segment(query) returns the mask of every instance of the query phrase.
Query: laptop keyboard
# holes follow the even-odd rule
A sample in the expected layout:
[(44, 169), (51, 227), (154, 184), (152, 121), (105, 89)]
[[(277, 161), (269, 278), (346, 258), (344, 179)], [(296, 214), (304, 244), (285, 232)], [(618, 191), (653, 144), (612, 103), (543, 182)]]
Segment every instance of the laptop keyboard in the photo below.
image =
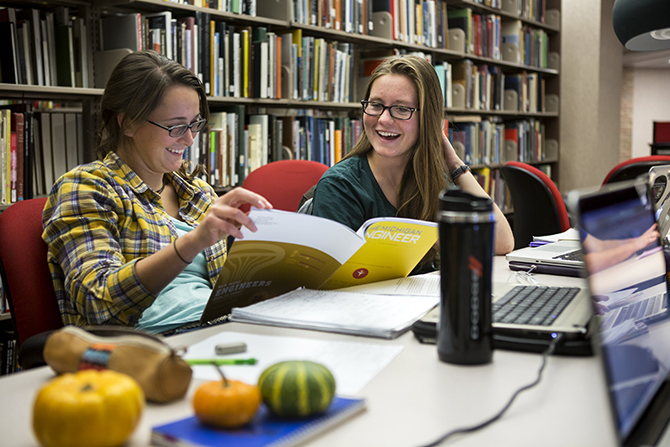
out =
[(618, 312), (612, 312), (606, 315), (602, 323), (604, 328), (614, 327), (628, 320), (639, 321), (644, 319), (653, 315), (659, 314), (664, 307), (666, 302), (666, 293), (662, 293), (625, 306)]
[(547, 326), (551, 325), (570, 302), (576, 296), (580, 289), (576, 287), (527, 286), (516, 286), (501, 298), (492, 304), (493, 322), (498, 323), (525, 324)]
[(583, 261), (583, 255), (581, 250), (576, 250), (571, 252), (560, 255), (553, 257), (553, 259), (557, 259), (573, 261)]

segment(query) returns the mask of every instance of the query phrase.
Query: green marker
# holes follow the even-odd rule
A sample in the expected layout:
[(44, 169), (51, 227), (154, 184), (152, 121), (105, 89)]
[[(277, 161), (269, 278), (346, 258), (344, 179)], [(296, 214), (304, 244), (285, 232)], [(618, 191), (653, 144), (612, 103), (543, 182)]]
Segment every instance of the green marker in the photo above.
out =
[(190, 365), (213, 365), (211, 364), (220, 365), (255, 365), (258, 361), (254, 358), (249, 358), (245, 359), (184, 359)]

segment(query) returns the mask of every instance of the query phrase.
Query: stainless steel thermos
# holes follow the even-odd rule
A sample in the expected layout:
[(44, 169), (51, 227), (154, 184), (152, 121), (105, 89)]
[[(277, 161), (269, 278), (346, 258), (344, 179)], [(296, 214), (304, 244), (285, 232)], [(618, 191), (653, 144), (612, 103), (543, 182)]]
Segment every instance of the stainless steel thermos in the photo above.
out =
[(491, 199), (475, 196), (457, 189), (446, 189), (440, 196), (440, 209), (438, 215), (441, 267), (441, 291), (440, 314), (438, 329), (438, 354), (441, 361), (458, 364), (481, 364), (490, 362), (492, 358), (491, 278), (493, 254), (493, 242), (495, 219)]

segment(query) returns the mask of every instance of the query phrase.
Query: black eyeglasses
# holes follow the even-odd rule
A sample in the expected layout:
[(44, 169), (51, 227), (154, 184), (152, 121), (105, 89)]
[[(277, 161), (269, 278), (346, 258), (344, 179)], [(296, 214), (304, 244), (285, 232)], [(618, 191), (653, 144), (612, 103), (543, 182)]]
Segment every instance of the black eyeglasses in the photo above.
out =
[(188, 129), (194, 134), (200, 131), (204, 128), (207, 123), (207, 119), (199, 119), (189, 124), (184, 124), (167, 127), (147, 119), (148, 122), (168, 131), (170, 137), (179, 137), (185, 134)]
[(405, 120), (410, 120), (414, 112), (420, 109), (406, 106), (395, 105), (391, 106), (384, 106), (383, 104), (366, 100), (362, 100), (361, 102), (365, 114), (372, 116), (381, 116), (387, 108), (390, 114), (394, 119)]

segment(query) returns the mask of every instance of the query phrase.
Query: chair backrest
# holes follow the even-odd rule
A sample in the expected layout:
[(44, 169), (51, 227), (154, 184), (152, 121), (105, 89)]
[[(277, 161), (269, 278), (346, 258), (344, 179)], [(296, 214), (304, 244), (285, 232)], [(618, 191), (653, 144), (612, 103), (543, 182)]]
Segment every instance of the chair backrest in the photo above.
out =
[(513, 229), (515, 240), (515, 248), (527, 247), (532, 240), (534, 236), (539, 236), (558, 233), (568, 230), (570, 226), (569, 216), (563, 198), (555, 184), (548, 176), (538, 169), (525, 163), (517, 162), (507, 162), (501, 169), (501, 174), (510, 193), (514, 212), (513, 217)]
[(42, 212), (47, 198), (38, 198), (18, 202), (10, 206), (0, 214), (0, 271), (3, 287), (7, 296), (15, 330), (20, 345), (29, 337), (45, 331), (57, 329), (63, 326), (47, 261), (47, 246), (41, 237), (42, 231)]
[(670, 164), (670, 155), (653, 155), (651, 156), (638, 157), (623, 161), (611, 169), (603, 181), (603, 185), (620, 181), (634, 179), (639, 175), (646, 173), (653, 166), (657, 165)]
[(263, 196), (270, 201), (275, 209), (296, 212), (303, 195), (309, 188), (315, 185), (328, 168), (325, 164), (313, 161), (303, 160), (282, 160), (269, 163), (258, 168), (251, 172), (245, 179), (242, 186)]

